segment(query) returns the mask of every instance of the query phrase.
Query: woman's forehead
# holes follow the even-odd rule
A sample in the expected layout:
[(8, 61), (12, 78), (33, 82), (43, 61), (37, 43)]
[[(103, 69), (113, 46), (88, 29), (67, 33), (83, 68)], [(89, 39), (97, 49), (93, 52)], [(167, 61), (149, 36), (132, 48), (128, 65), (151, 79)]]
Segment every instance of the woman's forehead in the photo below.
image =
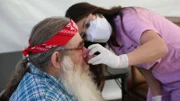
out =
[(85, 17), (79, 21), (77, 22), (77, 26), (81, 28), (86, 20), (87, 18), (87, 16)]
[(81, 28), (82, 28), (84, 24), (88, 21), (92, 21), (96, 19), (96, 15), (93, 15), (91, 14), (85, 17), (79, 21), (77, 23), (78, 27)]

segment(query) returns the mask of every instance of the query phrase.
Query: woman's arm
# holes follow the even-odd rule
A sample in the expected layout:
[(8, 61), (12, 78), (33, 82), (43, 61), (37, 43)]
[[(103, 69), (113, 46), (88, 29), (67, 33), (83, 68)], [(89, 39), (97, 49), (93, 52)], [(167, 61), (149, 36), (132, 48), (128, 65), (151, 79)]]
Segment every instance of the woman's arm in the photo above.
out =
[(152, 95), (152, 96), (156, 96), (161, 95), (161, 84), (153, 75), (151, 71), (151, 70), (140, 69), (139, 67), (139, 69), (143, 75), (146, 81), (150, 88)]
[(140, 39), (142, 45), (133, 51), (127, 54), (128, 58), (128, 62), (130, 66), (133, 65), (141, 64), (145, 63), (152, 62), (164, 56), (168, 51), (168, 49), (166, 43), (164, 41), (156, 32), (152, 31), (145, 31), (142, 35)]
[(142, 45), (133, 51), (129, 53), (120, 55), (121, 56), (117, 56), (111, 52), (107, 49), (98, 44), (94, 44), (88, 47), (88, 48), (90, 51), (88, 55), (90, 56), (96, 53), (97, 52), (101, 53), (100, 54), (92, 58), (87, 62), (90, 64), (95, 65), (100, 64), (104, 64), (112, 68), (127, 68), (128, 66), (140, 64), (149, 63), (153, 62), (164, 56), (168, 51), (167, 45), (166, 44), (162, 39), (156, 32), (152, 31), (145, 31), (141, 36), (140, 40)]

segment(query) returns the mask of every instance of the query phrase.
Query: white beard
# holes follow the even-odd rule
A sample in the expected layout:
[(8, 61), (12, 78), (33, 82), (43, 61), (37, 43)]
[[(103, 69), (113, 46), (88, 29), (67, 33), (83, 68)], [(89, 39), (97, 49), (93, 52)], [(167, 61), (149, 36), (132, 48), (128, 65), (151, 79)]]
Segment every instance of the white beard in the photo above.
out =
[(61, 64), (62, 71), (59, 77), (59, 79), (63, 84), (66, 89), (70, 94), (75, 96), (76, 97), (78, 101), (104, 101), (100, 92), (97, 88), (92, 79), (92, 76), (89, 70), (89, 66), (84, 62), (83, 64), (79, 65), (75, 65), (70, 58), (71, 57), (65, 56)]

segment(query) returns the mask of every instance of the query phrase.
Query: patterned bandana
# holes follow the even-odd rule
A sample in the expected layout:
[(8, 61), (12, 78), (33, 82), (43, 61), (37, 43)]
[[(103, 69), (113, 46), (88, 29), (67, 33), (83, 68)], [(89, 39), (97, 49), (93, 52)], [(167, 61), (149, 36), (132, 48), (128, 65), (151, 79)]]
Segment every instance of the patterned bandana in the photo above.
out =
[(38, 44), (34, 46), (30, 46), (26, 49), (22, 51), (23, 55), (25, 56), (32, 52), (33, 53), (40, 53), (46, 51), (50, 49), (58, 46), (62, 46), (66, 45), (73, 36), (78, 32), (78, 28), (76, 24), (72, 21), (74, 20), (70, 20), (70, 22), (61, 30), (54, 36), (42, 44)]

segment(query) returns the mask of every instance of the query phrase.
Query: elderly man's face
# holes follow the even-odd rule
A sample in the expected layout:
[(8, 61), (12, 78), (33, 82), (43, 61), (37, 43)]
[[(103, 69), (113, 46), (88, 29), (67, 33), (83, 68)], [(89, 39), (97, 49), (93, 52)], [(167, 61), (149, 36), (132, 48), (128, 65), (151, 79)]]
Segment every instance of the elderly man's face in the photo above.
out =
[(84, 42), (79, 34), (80, 33), (76, 33), (76, 35), (70, 40), (66, 46), (67, 49), (71, 49), (69, 50), (68, 50), (67, 54), (71, 57), (72, 61), (76, 64), (80, 64), (84, 63), (84, 60), (87, 56), (87, 50), (84, 46)]
[(67, 55), (64, 56), (62, 61), (61, 64), (61, 69), (62, 71), (59, 76), (59, 79), (63, 84), (68, 92), (73, 95), (79, 100), (77, 101), (103, 101), (103, 100), (100, 93), (97, 89), (92, 79), (93, 76), (91, 74), (89, 70), (89, 66), (85, 63), (84, 59), (86, 56), (87, 50), (85, 48), (83, 44), (83, 41), (80, 36), (79, 33), (76, 33), (76, 34), (66, 46), (67, 49), (71, 49), (72, 50), (67, 50)]

